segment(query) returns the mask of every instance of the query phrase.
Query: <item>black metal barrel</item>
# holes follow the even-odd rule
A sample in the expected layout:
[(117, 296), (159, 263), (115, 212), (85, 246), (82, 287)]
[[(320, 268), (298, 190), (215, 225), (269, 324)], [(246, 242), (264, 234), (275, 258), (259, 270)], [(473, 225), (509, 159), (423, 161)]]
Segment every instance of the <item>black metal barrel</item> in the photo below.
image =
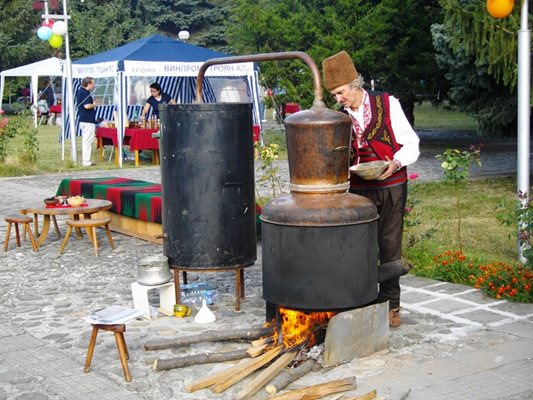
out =
[(359, 307), (371, 303), (377, 296), (377, 224), (378, 214), (375, 206), (369, 199), (349, 193), (310, 194), (293, 192), (287, 195), (279, 197), (266, 204), (261, 215), (262, 225), (263, 279), (263, 297), (267, 302), (290, 308), (309, 310), (333, 310)]
[(254, 172), (252, 130), (252, 105), (248, 103), (215, 103), (211, 104), (190, 104), (164, 105), (160, 107), (161, 129), (160, 148), (161, 160), (163, 243), (164, 254), (168, 257), (171, 268), (198, 270), (232, 268), (254, 264), (256, 257)]

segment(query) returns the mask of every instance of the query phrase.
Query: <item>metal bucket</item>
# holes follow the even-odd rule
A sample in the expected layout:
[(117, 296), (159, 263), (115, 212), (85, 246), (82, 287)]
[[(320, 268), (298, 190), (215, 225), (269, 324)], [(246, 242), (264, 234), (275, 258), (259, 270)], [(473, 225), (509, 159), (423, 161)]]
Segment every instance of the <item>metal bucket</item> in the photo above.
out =
[(172, 275), (170, 271), (167, 258), (163, 255), (155, 255), (151, 256), (145, 257), (138, 261), (137, 274), (137, 282), (142, 285), (151, 286), (159, 285), (168, 282), (172, 279)]
[(164, 105), (160, 107), (161, 128), (160, 148), (161, 160), (163, 243), (164, 254), (169, 258), (170, 267), (182, 269), (220, 269), (251, 265), (256, 259), (255, 203), (252, 128), (252, 105), (248, 103), (215, 103), (211, 104), (192, 104)]

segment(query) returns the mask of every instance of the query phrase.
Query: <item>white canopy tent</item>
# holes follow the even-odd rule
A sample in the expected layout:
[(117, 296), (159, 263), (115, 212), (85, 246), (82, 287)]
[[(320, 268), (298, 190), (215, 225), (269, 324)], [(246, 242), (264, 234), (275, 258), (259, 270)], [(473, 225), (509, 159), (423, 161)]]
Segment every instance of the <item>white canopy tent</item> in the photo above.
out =
[[(0, 74), (0, 108), (2, 107), (2, 103), (5, 81), (5, 77), (25, 77), (23, 76), (31, 77), (31, 85), (33, 104), (35, 110), (37, 109), (38, 93), (38, 81), (39, 77), (59, 77), (63, 76), (63, 60), (55, 57), (43, 60), (15, 68), (3, 71)], [(37, 127), (37, 113), (34, 113), (34, 123)]]

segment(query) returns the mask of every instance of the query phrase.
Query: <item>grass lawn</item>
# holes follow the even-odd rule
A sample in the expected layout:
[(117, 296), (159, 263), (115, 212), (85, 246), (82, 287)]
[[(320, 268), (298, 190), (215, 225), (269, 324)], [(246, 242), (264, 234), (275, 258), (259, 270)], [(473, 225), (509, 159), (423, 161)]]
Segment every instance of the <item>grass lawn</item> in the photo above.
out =
[[(34, 175), (71, 171), (82, 170), (87, 168), (81, 166), (81, 137), (77, 137), (76, 144), (78, 165), (73, 164), (71, 158), (71, 140), (65, 141), (65, 146), (64, 160), (62, 160), (62, 147), (60, 141), (60, 126), (40, 125), (38, 128), (37, 138), (39, 142), (39, 148), (37, 162), (32, 165), (23, 165), (18, 162), (17, 155), (21, 146), (21, 139), (16, 137), (8, 143), (9, 155), (5, 163), (0, 165), (0, 176), (6, 177), (11, 176)], [(95, 142), (93, 146), (92, 161), (96, 163), (96, 166), (90, 168), (103, 169), (115, 169), (114, 156), (110, 163), (108, 161), (111, 150), (111, 146), (107, 146), (103, 161), (99, 159), (98, 151)], [(134, 161), (123, 160), (123, 168), (134, 168)], [(152, 165), (150, 160), (146, 161), (140, 160), (141, 165)], [(19, 116), (8, 116), (8, 118), (24, 118)], [(151, 151), (146, 151), (146, 155), (151, 155)]]
[[(464, 254), (483, 263), (501, 262), (514, 263), (517, 259), (516, 226), (503, 226), (496, 217), (500, 213), (513, 214), (515, 203), (516, 182), (514, 178), (493, 178), (467, 181), (464, 189), (460, 191), (459, 211), (461, 216), (461, 246), (459, 242), (456, 198), (453, 189), (441, 182), (422, 183), (417, 185), (414, 194), (419, 201), (408, 218), (417, 218), (421, 223), (413, 228), (406, 228), (404, 234), (404, 255), (413, 262), (417, 274), (424, 276), (432, 276), (433, 257), (449, 250), (454, 251), (462, 249)], [(437, 231), (429, 238), (420, 240), (412, 247), (409, 243), (409, 237), (419, 238), (432, 229)]]
[(453, 107), (443, 104), (438, 107), (434, 107), (428, 102), (424, 102), (421, 104), (416, 104), (414, 109), (415, 121), (415, 129), (434, 130), (459, 131), (475, 131), (477, 128), (477, 121), (463, 112), (457, 110)]

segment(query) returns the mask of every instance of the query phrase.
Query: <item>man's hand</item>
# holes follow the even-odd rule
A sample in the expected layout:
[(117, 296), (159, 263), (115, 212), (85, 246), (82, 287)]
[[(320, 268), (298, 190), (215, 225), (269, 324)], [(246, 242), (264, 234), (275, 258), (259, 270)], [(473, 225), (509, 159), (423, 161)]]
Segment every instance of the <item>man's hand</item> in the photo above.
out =
[(386, 155), (386, 159), (389, 163), (387, 168), (380, 176), (377, 180), (384, 180), (391, 176), (394, 173), (401, 167), (398, 162), (394, 160), (389, 160), (391, 159), (387, 156)]

